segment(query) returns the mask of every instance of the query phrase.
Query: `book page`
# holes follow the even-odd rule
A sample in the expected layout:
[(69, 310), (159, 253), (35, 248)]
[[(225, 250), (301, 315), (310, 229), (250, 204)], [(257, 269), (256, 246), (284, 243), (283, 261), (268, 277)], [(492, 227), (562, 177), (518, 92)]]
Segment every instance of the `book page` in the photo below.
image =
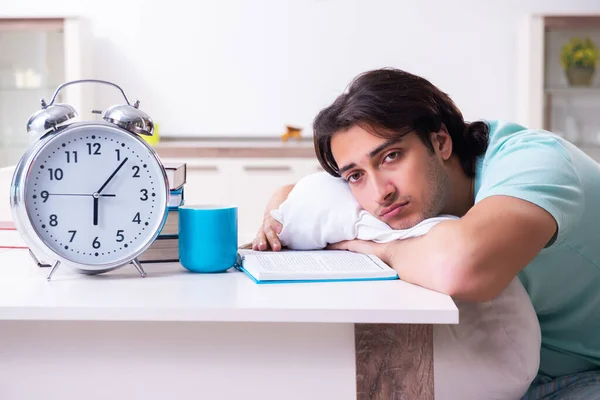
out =
[(291, 273), (314, 272), (347, 272), (382, 271), (388, 269), (377, 263), (367, 255), (342, 251), (333, 251), (329, 250), (316, 252), (304, 251), (299, 251), (275, 253), (255, 253), (251, 256), (256, 258), (260, 265), (262, 271), (268, 272)]

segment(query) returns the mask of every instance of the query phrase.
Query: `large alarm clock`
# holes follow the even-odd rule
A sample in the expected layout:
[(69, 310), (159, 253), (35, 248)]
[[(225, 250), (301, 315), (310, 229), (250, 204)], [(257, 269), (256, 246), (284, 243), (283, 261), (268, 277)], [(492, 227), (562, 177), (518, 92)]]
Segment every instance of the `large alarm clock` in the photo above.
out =
[[(132, 263), (142, 276), (146, 275), (137, 257), (149, 247), (159, 234), (166, 220), (169, 188), (164, 168), (155, 152), (139, 135), (153, 135), (153, 122), (140, 108), (137, 100), (132, 106), (121, 88), (110, 82), (95, 80), (80, 80), (65, 83), (57, 88), (49, 104), (41, 100), (43, 108), (30, 117), (27, 127), (28, 132), (37, 138), (20, 160), (15, 170), (11, 185), (11, 210), (16, 227), (29, 247), (35, 260), (48, 260), (52, 267), (48, 276), (49, 281), (59, 265), (68, 265), (81, 272), (92, 274), (102, 273)], [(127, 104), (112, 106), (104, 112), (102, 121), (73, 121), (78, 113), (69, 104), (54, 104), (58, 92), (67, 85), (90, 82), (110, 85), (120, 90)]]

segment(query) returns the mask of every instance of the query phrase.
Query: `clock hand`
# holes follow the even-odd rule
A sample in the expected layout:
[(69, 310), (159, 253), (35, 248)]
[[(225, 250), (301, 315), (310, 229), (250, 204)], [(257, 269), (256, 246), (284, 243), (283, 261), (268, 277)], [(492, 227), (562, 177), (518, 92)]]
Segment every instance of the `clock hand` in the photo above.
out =
[[(88, 197), (89, 196), (93, 196), (93, 194), (86, 194), (68, 193), (48, 193), (48, 196), (52, 195), (53, 196), (84, 196)], [(116, 194), (98, 194), (98, 196), (103, 197), (116, 197)]]
[(98, 224), (98, 200), (101, 195), (101, 192), (108, 184), (127, 161), (129, 159), (126, 157), (104, 183), (97, 192), (92, 194), (93, 198), (93, 223), (96, 227)]
[(126, 162), (127, 162), (128, 158), (127, 156), (119, 165), (115, 170), (109, 177), (106, 181), (96, 193), (99, 194), (108, 184), (122, 167)]
[(97, 226), (98, 224), (98, 197), (94, 196), (93, 199), (93, 225)]

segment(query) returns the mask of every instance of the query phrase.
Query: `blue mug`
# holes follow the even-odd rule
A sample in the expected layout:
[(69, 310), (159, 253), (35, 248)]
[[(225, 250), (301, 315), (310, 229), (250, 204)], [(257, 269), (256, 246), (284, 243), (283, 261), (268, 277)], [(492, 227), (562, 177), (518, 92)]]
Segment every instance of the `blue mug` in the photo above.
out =
[(238, 216), (237, 207), (233, 206), (205, 205), (184, 205), (179, 208), (179, 251), (180, 263), (187, 269), (193, 272), (208, 273), (224, 272), (235, 265), (237, 257), (238, 241)]

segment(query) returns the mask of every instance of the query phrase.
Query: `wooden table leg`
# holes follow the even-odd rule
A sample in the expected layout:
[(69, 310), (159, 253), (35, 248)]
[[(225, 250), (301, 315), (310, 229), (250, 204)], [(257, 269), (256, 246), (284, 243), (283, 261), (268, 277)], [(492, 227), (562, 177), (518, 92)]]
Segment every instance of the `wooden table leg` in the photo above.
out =
[(433, 355), (433, 325), (395, 324), (355, 324), (355, 332), (357, 399), (362, 400), (372, 399), (399, 400), (429, 400), (434, 399)]

